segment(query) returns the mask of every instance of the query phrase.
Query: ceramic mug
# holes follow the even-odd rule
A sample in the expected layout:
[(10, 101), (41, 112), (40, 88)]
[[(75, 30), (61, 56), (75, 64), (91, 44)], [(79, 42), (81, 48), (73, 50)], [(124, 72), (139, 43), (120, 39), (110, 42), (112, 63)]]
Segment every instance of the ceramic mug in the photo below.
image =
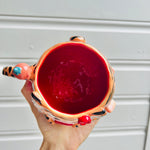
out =
[(115, 83), (114, 80), (114, 72), (112, 68), (104, 56), (96, 49), (90, 45), (85, 43), (85, 39), (80, 36), (75, 36), (70, 38), (70, 41), (62, 43), (57, 44), (46, 51), (44, 53), (39, 60), (37, 64), (30, 66), (24, 63), (17, 64), (15, 67), (11, 66), (3, 68), (3, 74), (8, 76), (15, 77), (19, 79), (30, 80), (32, 81), (34, 90), (31, 95), (32, 96), (32, 100), (35, 105), (45, 116), (48, 121), (52, 124), (57, 123), (72, 126), (77, 126), (84, 125), (91, 122), (91, 121), (107, 114), (105, 108), (108, 104), (113, 96)]

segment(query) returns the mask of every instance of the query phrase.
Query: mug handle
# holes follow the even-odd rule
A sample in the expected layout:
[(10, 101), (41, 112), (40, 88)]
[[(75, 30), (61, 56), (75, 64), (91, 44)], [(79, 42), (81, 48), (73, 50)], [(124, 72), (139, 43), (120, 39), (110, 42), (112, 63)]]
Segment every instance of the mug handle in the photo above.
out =
[(7, 66), (2, 70), (2, 74), (7, 76), (10, 77), (15, 77), (22, 80), (29, 80), (33, 81), (35, 77), (35, 70), (37, 65), (35, 64), (31, 66), (27, 65), (29, 64), (24, 63), (20, 63), (15, 66)]

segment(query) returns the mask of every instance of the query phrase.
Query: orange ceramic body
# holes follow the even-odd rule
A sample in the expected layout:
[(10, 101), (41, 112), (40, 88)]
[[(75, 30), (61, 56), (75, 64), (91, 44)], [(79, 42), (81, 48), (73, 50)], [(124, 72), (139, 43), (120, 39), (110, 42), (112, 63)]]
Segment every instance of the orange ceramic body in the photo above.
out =
[(19, 64), (14, 67), (5, 67), (3, 70), (3, 74), (9, 76), (15, 77), (21, 79), (31, 80), (33, 84), (34, 90), (32, 94), (33, 102), (38, 109), (44, 114), (47, 120), (51, 123), (58, 123), (66, 125), (75, 126), (84, 125), (91, 122), (92, 120), (97, 119), (101, 116), (106, 115), (105, 107), (110, 101), (113, 95), (114, 91), (115, 82), (114, 81), (114, 72), (110, 65), (106, 59), (98, 50), (91, 46), (85, 43), (85, 39), (79, 36), (71, 37), (69, 42), (60, 43), (52, 47), (44, 52), (37, 64), (30, 66), (23, 63)]

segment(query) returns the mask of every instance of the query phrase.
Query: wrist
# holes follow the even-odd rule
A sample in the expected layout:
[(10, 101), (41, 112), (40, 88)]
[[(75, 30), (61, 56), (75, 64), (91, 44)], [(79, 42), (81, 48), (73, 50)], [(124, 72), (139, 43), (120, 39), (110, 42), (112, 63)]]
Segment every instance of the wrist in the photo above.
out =
[(43, 140), (40, 150), (78, 150), (76, 148), (72, 147), (72, 149), (69, 145), (65, 145), (64, 143), (57, 143), (57, 140), (55, 143), (49, 142), (45, 140)]

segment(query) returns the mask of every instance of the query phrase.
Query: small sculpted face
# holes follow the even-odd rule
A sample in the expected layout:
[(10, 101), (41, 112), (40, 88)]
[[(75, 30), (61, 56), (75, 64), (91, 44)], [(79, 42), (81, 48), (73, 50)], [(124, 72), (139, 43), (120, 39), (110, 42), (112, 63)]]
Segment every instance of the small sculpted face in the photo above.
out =
[(14, 76), (19, 79), (29, 79), (31, 74), (31, 70), (32, 71), (29, 65), (24, 63), (20, 63), (18, 64), (14, 67), (13, 72)]
[(104, 60), (100, 55), (91, 48), (81, 43), (72, 43), (70, 42), (54, 48), (48, 55), (44, 57), (44, 59), (40, 65), (39, 70), (37, 76), (37, 84), (40, 92), (50, 107), (60, 112), (68, 114), (78, 114), (89, 110), (97, 106), (102, 102), (106, 95), (108, 91), (109, 80), (109, 76), (108, 69)]

